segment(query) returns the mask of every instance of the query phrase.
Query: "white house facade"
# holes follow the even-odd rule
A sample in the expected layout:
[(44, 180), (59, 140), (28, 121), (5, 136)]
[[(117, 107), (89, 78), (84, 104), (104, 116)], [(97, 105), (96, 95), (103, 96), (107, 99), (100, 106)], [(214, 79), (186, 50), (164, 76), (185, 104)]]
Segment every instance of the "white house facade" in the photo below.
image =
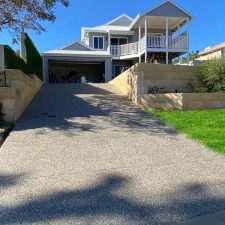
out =
[(199, 60), (203, 60), (201, 61), (208, 60), (218, 58), (220, 58), (225, 57), (225, 42), (220, 44), (219, 44), (215, 46), (211, 46), (204, 49), (206, 50), (200, 52), (199, 55), (198, 61)]
[(171, 63), (173, 59), (189, 52), (189, 22), (194, 18), (191, 14), (170, 0), (166, 0), (160, 4), (150, 9), (143, 13), (139, 14), (133, 19), (124, 14), (103, 25), (90, 28), (81, 28), (81, 41), (76, 41), (62, 48), (43, 53), (43, 65), (44, 79), (45, 83), (52, 82), (80, 82), (82, 77), (88, 82), (108, 82), (114, 77), (121, 73), (121, 71), (137, 63), (160, 63), (167, 64)]

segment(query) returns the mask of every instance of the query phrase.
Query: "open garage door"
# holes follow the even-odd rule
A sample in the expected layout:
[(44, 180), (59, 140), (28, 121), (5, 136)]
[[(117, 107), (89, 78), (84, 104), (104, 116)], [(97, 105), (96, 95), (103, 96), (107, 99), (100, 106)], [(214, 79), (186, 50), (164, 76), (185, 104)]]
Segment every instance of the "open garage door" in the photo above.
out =
[(105, 62), (103, 61), (73, 61), (53, 60), (49, 60), (49, 83), (79, 83), (84, 82), (84, 80), (88, 83), (98, 83), (105, 82)]

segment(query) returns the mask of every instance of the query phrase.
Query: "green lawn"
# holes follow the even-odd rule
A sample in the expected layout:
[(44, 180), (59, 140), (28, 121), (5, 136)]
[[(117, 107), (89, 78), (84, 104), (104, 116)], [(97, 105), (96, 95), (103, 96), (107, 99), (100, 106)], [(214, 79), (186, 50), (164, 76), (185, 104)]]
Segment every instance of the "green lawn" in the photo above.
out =
[(221, 110), (210, 110), (188, 111), (149, 111), (147, 112), (153, 114), (161, 120), (175, 128), (179, 131), (196, 140), (203, 144), (209, 148), (218, 152), (225, 154), (225, 109)]

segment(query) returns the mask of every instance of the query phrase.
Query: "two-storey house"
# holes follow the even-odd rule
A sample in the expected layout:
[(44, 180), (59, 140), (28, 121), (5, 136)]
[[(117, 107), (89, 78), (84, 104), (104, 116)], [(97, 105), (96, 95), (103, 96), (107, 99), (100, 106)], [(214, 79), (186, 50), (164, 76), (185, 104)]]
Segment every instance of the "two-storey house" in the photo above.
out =
[(80, 82), (85, 79), (88, 82), (107, 82), (119, 74), (125, 69), (137, 63), (160, 63), (167, 64), (171, 63), (173, 59), (189, 52), (189, 22), (194, 18), (191, 14), (170, 0), (167, 0), (154, 7), (138, 15), (133, 19), (124, 14), (103, 25), (91, 28), (85, 27), (81, 29), (81, 41), (76, 41), (59, 49), (54, 50), (43, 53), (43, 66), (45, 82), (66, 82)]

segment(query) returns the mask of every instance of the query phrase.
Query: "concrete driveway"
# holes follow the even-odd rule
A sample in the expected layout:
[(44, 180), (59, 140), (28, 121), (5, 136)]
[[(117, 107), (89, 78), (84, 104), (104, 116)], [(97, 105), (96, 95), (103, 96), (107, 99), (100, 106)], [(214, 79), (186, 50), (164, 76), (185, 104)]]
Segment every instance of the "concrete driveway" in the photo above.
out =
[(158, 123), (153, 117), (142, 112), (124, 97), (120, 95), (109, 84), (95, 85), (64, 85), (45, 85), (16, 126), (0, 150), (0, 224), (34, 224), (113, 225), (156, 225), (175, 224), (197, 216), (209, 214), (225, 209), (225, 158), (207, 150), (198, 144), (176, 133), (172, 129)]

